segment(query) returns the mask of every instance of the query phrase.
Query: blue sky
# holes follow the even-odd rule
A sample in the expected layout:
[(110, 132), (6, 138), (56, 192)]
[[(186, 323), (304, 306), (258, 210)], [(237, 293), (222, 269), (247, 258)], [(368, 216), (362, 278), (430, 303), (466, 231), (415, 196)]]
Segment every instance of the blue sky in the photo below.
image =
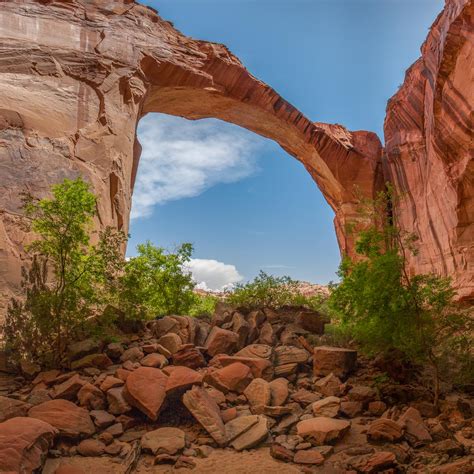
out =
[[(215, 289), (229, 283), (253, 278), (260, 269), (278, 275), (287, 274), (297, 279), (321, 283), (333, 280), (340, 258), (332, 224), (333, 214), (315, 184), (299, 162), (290, 157), (274, 143), (236, 126), (214, 120), (192, 121), (152, 113), (139, 123), (139, 138), (144, 148), (135, 192), (128, 253), (133, 256), (136, 244), (148, 239), (161, 246), (171, 248), (186, 240), (195, 245), (195, 260), (192, 268), (202, 285)], [(255, 76), (265, 81), (312, 120), (342, 124), (352, 130), (374, 130), (381, 138), (386, 102), (403, 81), (405, 71), (419, 56), (419, 49), (444, 2), (439, 0), (150, 0), (142, 2), (156, 8), (162, 17), (173, 22), (176, 28), (192, 37), (226, 44)]]

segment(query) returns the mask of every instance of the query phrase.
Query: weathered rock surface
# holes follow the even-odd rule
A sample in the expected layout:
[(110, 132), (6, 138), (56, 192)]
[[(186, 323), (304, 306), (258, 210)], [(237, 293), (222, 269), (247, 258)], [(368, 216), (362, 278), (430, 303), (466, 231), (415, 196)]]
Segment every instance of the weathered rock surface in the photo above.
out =
[(41, 468), (45, 460), (49, 448), (55, 436), (58, 432), (54, 427), (47, 423), (38, 419), (22, 417), (16, 417), (8, 420), (0, 424), (0, 472), (5, 473), (28, 473), (33, 472)]
[(186, 38), (151, 9), (133, 2), (111, 1), (70, 2), (65, 9), (61, 4), (24, 0), (20, 12), (16, 1), (3, 2), (0, 14), (0, 29), (2, 33), (0, 72), (1, 94), (0, 132), (2, 136), (0, 155), (4, 165), (0, 181), (2, 204), (0, 232), (0, 286), (4, 300), (19, 284), (21, 259), (27, 239), (21, 227), (20, 192), (29, 189), (39, 196), (45, 195), (51, 185), (68, 176), (84, 175), (100, 197), (98, 226), (112, 225), (127, 231), (132, 193), (140, 155), (140, 146), (136, 138), (136, 124), (148, 112), (160, 112), (194, 119), (213, 117), (235, 123), (276, 141), (290, 154), (302, 162), (319, 185), (336, 214), (336, 229), (342, 250), (351, 252), (351, 239), (344, 235), (345, 224), (356, 215), (357, 197), (353, 185), (357, 184), (367, 198), (382, 185), (381, 146), (375, 133), (362, 131), (350, 132), (341, 126), (311, 122), (269, 87), (252, 76), (225, 46)]
[(384, 126), (385, 144), (384, 167), (387, 175), (402, 198), (394, 210), (402, 229), (409, 233), (415, 232), (419, 239), (419, 253), (408, 256), (411, 270), (415, 272), (436, 273), (452, 277), (461, 297), (474, 299), (474, 162), (472, 150), (474, 96), (472, 84), (474, 31), (473, 27), (474, 3), (469, 0), (448, 0), (443, 11), (434, 22), (421, 49), (422, 56), (407, 70), (404, 83), (388, 103)]
[(95, 428), (87, 410), (79, 407), (69, 401), (60, 399), (56, 399), (38, 405), (31, 408), (28, 413), (29, 417), (41, 420), (49, 424), (58, 430), (60, 435), (73, 438), (90, 436), (95, 433)]
[(159, 369), (148, 367), (140, 367), (131, 373), (127, 378), (123, 394), (126, 401), (132, 406), (137, 408), (151, 419), (156, 421), (160, 410), (166, 395), (166, 386), (168, 377)]
[(317, 417), (301, 421), (297, 425), (297, 432), (299, 436), (310, 438), (312, 440), (318, 445), (322, 445), (340, 440), (349, 430), (351, 425), (349, 421), (325, 417)]
[(147, 432), (141, 439), (142, 448), (151, 452), (154, 454), (165, 454), (174, 455), (185, 447), (185, 433), (181, 429), (170, 427), (167, 427)]

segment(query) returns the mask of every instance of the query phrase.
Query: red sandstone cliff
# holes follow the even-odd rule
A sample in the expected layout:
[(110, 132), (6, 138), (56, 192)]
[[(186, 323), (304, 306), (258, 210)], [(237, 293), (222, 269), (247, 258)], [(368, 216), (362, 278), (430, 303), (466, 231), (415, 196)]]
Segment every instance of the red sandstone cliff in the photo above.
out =
[[(341, 126), (311, 122), (268, 86), (252, 76), (223, 45), (193, 40), (182, 35), (149, 8), (127, 0), (63, 1), (7, 0), (0, 3), (0, 265), (0, 302), (18, 285), (24, 245), (28, 238), (22, 230), (19, 191), (28, 190), (43, 196), (52, 184), (67, 176), (85, 175), (100, 198), (98, 227), (112, 224), (127, 231), (133, 185), (140, 154), (135, 128), (140, 118), (148, 112), (161, 112), (193, 119), (213, 117), (232, 122), (272, 139), (305, 166), (335, 212), (335, 226), (342, 252), (353, 253), (353, 242), (345, 233), (345, 225), (357, 218), (359, 193), (368, 198), (383, 186), (382, 147), (376, 135), (366, 131), (350, 132)], [(424, 45), (423, 58), (413, 66), (401, 91), (390, 101), (386, 124), (387, 144), (385, 168), (399, 189), (406, 190), (411, 200), (396, 210), (404, 227), (410, 231), (416, 223), (422, 242), (420, 255), (411, 262), (415, 271), (437, 270), (451, 274), (464, 295), (472, 294), (473, 237), (472, 164), (468, 152), (471, 128), (468, 122), (470, 85), (469, 69), (472, 59), (472, 6), (468, 1), (450, 0)]]
[(404, 84), (388, 103), (385, 124), (385, 161), (387, 176), (394, 184), (402, 199), (396, 210), (402, 228), (408, 232), (414, 232), (419, 238), (419, 254), (409, 260), (413, 272), (433, 272), (452, 276), (462, 298), (474, 298), (474, 169), (473, 150), (474, 70), (473, 55), (474, 33), (474, 2), (467, 0), (448, 0), (444, 9), (432, 26), (426, 40), (421, 49), (422, 57), (407, 70)]

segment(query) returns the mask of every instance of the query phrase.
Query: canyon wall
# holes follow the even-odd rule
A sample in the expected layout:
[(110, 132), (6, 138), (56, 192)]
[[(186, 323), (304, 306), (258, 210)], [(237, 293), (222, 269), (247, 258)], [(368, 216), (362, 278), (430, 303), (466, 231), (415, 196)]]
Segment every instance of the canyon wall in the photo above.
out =
[(403, 230), (418, 235), (418, 254), (410, 257), (409, 263), (412, 272), (434, 272), (452, 277), (462, 299), (474, 299), (474, 167), (473, 152), (474, 68), (473, 52), (474, 38), (474, 2), (467, 0), (448, 0), (444, 9), (432, 26), (426, 40), (421, 49), (422, 55), (408, 70), (403, 85), (388, 103), (384, 127), (385, 141), (384, 166), (387, 178), (392, 181), (400, 197), (395, 209), (396, 214)]
[[(429, 35), (422, 57), (408, 73), (406, 83), (390, 103), (386, 122), (387, 148), (385, 155), (376, 134), (364, 131), (350, 132), (342, 126), (311, 122), (267, 85), (252, 76), (224, 45), (189, 39), (151, 9), (131, 1), (88, 1), (7, 0), (0, 3), (0, 213), (0, 314), (9, 296), (18, 288), (25, 245), (32, 237), (24, 231), (20, 192), (29, 191), (40, 197), (47, 195), (50, 186), (66, 177), (85, 176), (99, 197), (97, 228), (111, 224), (127, 232), (133, 187), (141, 150), (135, 134), (139, 119), (147, 113), (160, 112), (192, 119), (215, 117), (241, 126), (274, 140), (306, 167), (335, 213), (335, 226), (341, 252), (353, 254), (353, 238), (345, 232), (347, 223), (359, 220), (357, 209), (360, 198), (372, 198), (388, 177), (411, 198), (396, 210), (405, 229), (411, 230), (416, 222), (421, 238), (421, 253), (411, 263), (414, 270), (436, 270), (453, 276), (464, 297), (472, 294), (472, 226), (472, 168), (466, 138), (471, 130), (464, 113), (457, 110), (459, 103), (465, 110), (470, 83), (465, 69), (471, 60), (472, 7), (465, 1), (450, 1)], [(450, 196), (444, 200), (439, 194), (435, 203), (429, 198), (433, 190), (442, 191), (449, 186)]]

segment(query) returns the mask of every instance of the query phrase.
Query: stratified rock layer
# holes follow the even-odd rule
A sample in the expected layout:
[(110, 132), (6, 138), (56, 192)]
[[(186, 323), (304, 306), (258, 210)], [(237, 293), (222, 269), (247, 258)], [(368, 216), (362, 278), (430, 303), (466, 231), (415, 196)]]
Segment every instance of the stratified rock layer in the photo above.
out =
[(422, 55), (407, 71), (404, 83), (388, 103), (385, 124), (385, 170), (401, 197), (394, 210), (401, 226), (405, 231), (416, 234), (419, 238), (419, 254), (410, 257), (409, 261), (412, 272), (434, 272), (452, 277), (460, 297), (473, 299), (474, 295), (474, 187), (473, 132), (474, 89), (473, 85), (474, 3), (469, 0), (447, 0), (445, 8), (433, 24), (426, 40), (421, 49)]
[(5, 0), (0, 10), (0, 307), (1, 313), (10, 294), (19, 287), (20, 267), (25, 257), (24, 247), (32, 237), (22, 229), (21, 192), (30, 191), (39, 197), (47, 195), (50, 186), (66, 177), (85, 176), (99, 197), (96, 228), (112, 225), (127, 232), (133, 190), (141, 149), (136, 137), (137, 122), (147, 113), (160, 112), (192, 119), (212, 117), (231, 122), (274, 140), (305, 166), (335, 212), (335, 227), (342, 253), (353, 254), (353, 238), (346, 234), (346, 225), (360, 219), (357, 210), (360, 197), (370, 198), (383, 187), (384, 171), (407, 196), (395, 211), (404, 230), (415, 230), (421, 238), (420, 253), (410, 261), (413, 270), (450, 274), (464, 297), (473, 293), (473, 166), (469, 154), (471, 96), (469, 72), (472, 60), (472, 7), (467, 0), (449, 0), (443, 14), (438, 18), (423, 49), (423, 57), (409, 70), (405, 84), (389, 104), (385, 127), (387, 146), (384, 168), (382, 164), (382, 148), (376, 134), (364, 131), (350, 132), (341, 126), (311, 122), (267, 85), (253, 77), (225, 46), (186, 38), (149, 8), (128, 0), (55, 1)]
[(159, 112), (195, 119), (213, 117), (237, 124), (276, 141), (291, 155), (300, 160), (318, 184), (336, 215), (335, 222), (338, 238), (343, 252), (352, 250), (351, 240), (344, 235), (345, 224), (356, 216), (357, 198), (356, 183), (364, 196), (371, 197), (383, 181), (381, 173), (381, 145), (376, 135), (370, 132), (350, 132), (341, 126), (311, 122), (267, 85), (253, 77), (223, 45), (194, 40), (184, 36), (149, 8), (129, 1), (92, 0), (87, 2), (69, 1), (6, 0), (0, 9), (0, 196), (0, 288), (4, 305), (13, 288), (18, 288), (25, 245), (30, 237), (21, 228), (20, 191), (31, 191), (39, 197), (46, 195), (51, 185), (66, 177), (85, 176), (99, 197), (97, 227), (111, 225), (127, 231), (133, 189), (141, 148), (136, 138), (137, 123), (146, 113)]

